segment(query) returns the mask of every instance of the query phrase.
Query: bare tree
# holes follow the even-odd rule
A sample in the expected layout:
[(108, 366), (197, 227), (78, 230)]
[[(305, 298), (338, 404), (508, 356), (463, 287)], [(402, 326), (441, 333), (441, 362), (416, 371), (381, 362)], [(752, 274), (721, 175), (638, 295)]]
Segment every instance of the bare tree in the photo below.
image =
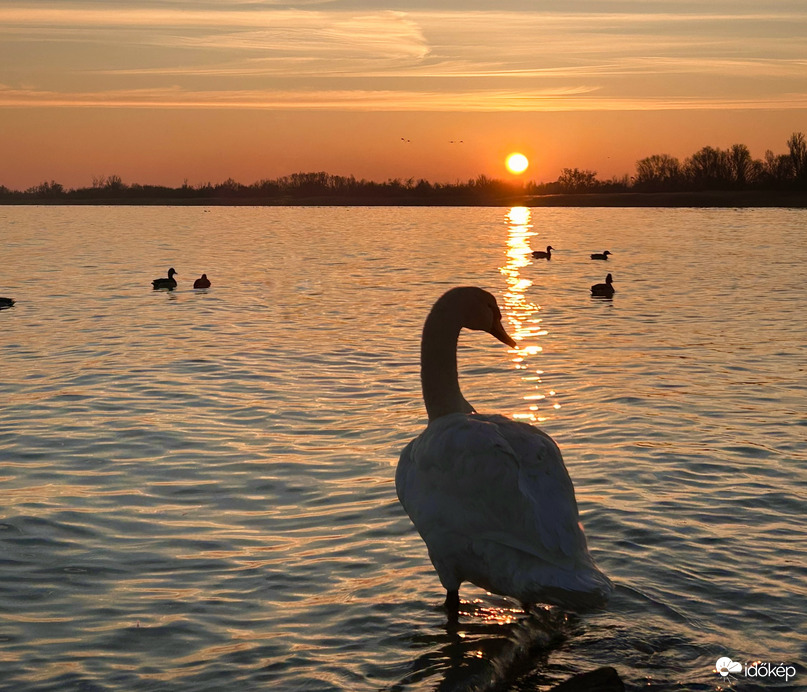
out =
[(798, 182), (803, 183), (807, 182), (807, 142), (802, 132), (793, 133), (787, 143), (789, 148), (789, 154), (792, 166), (793, 175)]
[(561, 192), (572, 193), (591, 192), (599, 186), (599, 182), (596, 178), (596, 171), (563, 168), (557, 182)]
[(683, 169), (678, 159), (667, 154), (659, 154), (642, 159), (636, 163), (637, 173), (635, 179), (635, 185), (640, 188), (656, 190), (674, 188), (680, 186), (683, 176)]

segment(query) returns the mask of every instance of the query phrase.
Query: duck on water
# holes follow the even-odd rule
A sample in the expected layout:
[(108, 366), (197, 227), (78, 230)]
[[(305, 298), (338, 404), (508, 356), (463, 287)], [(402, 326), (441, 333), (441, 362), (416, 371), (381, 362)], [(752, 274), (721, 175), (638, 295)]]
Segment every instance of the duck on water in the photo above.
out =
[(446, 607), (453, 621), (459, 616), (459, 587), (465, 580), (485, 589), (517, 600), (526, 608), (536, 602), (551, 603), (575, 609), (603, 603), (612, 592), (612, 584), (591, 559), (579, 518), (574, 489), (557, 444), (546, 433), (526, 423), (514, 421), (502, 415), (477, 413), (460, 391), (457, 367), (457, 341), (462, 328), (487, 332), (513, 349), (517, 345), (501, 325), (502, 316), (494, 296), (476, 286), (450, 289), (434, 305), (424, 324), (421, 346), (421, 376), (423, 397), (429, 420), (426, 430), (403, 449), (396, 472), (396, 490), (400, 501), (427, 546), (428, 554), (446, 591)]
[(158, 278), (152, 281), (153, 287), (154, 290), (163, 289), (173, 290), (177, 285), (177, 281), (173, 277), (177, 273), (173, 267), (168, 270), (168, 274), (167, 278)]
[(608, 255), (612, 254), (610, 251), (606, 250), (602, 253), (594, 253), (590, 255), (592, 260), (608, 260)]
[(612, 276), (609, 272), (605, 279), (605, 283), (599, 283), (591, 286), (591, 290), (592, 296), (605, 297), (612, 297), (615, 292)]
[(0, 309), (11, 308), (15, 303), (13, 299), (5, 297), (0, 297)]
[(551, 259), (551, 252), (554, 248), (551, 246), (547, 246), (546, 251), (541, 251), (537, 250), (532, 252), (532, 256), (537, 259), (541, 259), (542, 258), (547, 260)]

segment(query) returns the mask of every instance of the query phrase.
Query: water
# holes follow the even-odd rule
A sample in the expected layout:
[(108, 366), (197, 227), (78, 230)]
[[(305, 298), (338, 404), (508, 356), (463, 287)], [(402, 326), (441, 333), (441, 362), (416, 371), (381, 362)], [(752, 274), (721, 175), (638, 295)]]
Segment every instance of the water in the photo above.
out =
[[(807, 689), (807, 441), (803, 269), (807, 261), (807, 211), (785, 210), (262, 208), (0, 208), (0, 293), (18, 301), (0, 314), (0, 614), (0, 689), (29, 690), (356, 690), (545, 689), (577, 672), (613, 665), (630, 687), (654, 690)], [(485, 334), (465, 333), (460, 342), (460, 384), (475, 408), (534, 421), (558, 440), (573, 478), (592, 553), (618, 589), (606, 610), (574, 617), (552, 610), (525, 619), (516, 605), (466, 584), (459, 632), (446, 627), (441, 588), (421, 541), (397, 502), (393, 480), (399, 450), (425, 426), (418, 376), (419, 334), (427, 309), (447, 286), (477, 284), (496, 293), (521, 348), (515, 353)], [(796, 665), (796, 679), (719, 678), (713, 667), (720, 656)], [(176, 267), (180, 286), (174, 293), (152, 291), (150, 281)], [(614, 274), (614, 300), (592, 299), (588, 287)], [(528, 249), (555, 246), (551, 261), (531, 259)], [(203, 271), (214, 283), (206, 293), (188, 288)], [(606, 264), (587, 257), (606, 248), (614, 254)]]

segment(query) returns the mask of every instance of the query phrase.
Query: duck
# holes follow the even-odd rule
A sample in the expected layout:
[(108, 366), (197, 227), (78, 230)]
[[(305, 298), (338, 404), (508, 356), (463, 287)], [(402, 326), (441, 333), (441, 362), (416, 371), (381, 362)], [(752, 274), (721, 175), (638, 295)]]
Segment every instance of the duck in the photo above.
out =
[(606, 297), (612, 297), (615, 292), (612, 276), (609, 272), (605, 279), (605, 283), (595, 284), (591, 286), (591, 292), (593, 296)]
[(13, 299), (5, 297), (0, 297), (0, 309), (11, 308), (15, 303)]
[(594, 253), (590, 255), (591, 259), (594, 260), (606, 260), (607, 262), (608, 256), (608, 255), (612, 254), (610, 251), (606, 250), (602, 253)]
[(402, 450), (394, 477), (398, 499), (420, 535), (446, 594), (444, 605), (452, 622), (459, 618), (459, 586), (467, 581), (481, 588), (519, 601), (526, 612), (535, 603), (548, 603), (578, 610), (605, 603), (614, 586), (591, 558), (580, 519), (573, 486), (558, 446), (548, 434), (529, 424), (496, 414), (479, 414), (463, 396), (458, 382), (457, 343), (461, 329), (484, 331), (513, 349), (517, 344), (502, 327), (502, 315), (494, 295), (480, 288), (468, 286), (450, 289), (435, 302), (424, 324), (421, 343), (421, 378), (423, 399), (428, 417), (426, 429)]
[(159, 278), (152, 281), (153, 287), (155, 290), (160, 289), (166, 289), (171, 290), (177, 287), (177, 281), (173, 277), (177, 273), (173, 267), (168, 270), (168, 278)]
[(193, 286), (194, 289), (198, 289), (209, 288), (211, 285), (211, 283), (204, 272), (200, 278), (196, 279)]
[(547, 246), (546, 251), (539, 251), (537, 250), (532, 252), (532, 257), (539, 259), (544, 258), (548, 260), (551, 259), (551, 252), (554, 248), (551, 246)]

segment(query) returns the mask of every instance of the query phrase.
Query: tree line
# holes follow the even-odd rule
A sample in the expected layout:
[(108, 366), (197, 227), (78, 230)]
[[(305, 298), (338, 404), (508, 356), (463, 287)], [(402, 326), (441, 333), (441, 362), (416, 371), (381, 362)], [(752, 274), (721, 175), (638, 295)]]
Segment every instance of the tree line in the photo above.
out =
[(688, 191), (709, 190), (782, 189), (807, 190), (807, 142), (803, 133), (799, 132), (791, 135), (787, 142), (788, 153), (777, 155), (769, 149), (762, 160), (753, 159), (747, 147), (742, 144), (736, 144), (724, 150), (706, 146), (681, 163), (677, 158), (667, 155), (654, 155), (638, 161), (633, 186), (636, 190), (684, 190)]
[(753, 159), (746, 145), (736, 144), (726, 149), (705, 146), (683, 161), (667, 154), (652, 155), (637, 161), (634, 175), (602, 181), (595, 171), (564, 168), (556, 181), (545, 183), (504, 181), (481, 175), (465, 182), (433, 183), (423, 179), (395, 179), (379, 182), (319, 172), (294, 174), (244, 185), (232, 179), (216, 184), (189, 185), (186, 180), (180, 188), (124, 183), (118, 175), (94, 177), (90, 188), (67, 189), (56, 181), (44, 182), (23, 191), (14, 191), (0, 185), (0, 203), (150, 203), (207, 204), (211, 203), (274, 204), (435, 204), (458, 205), (495, 204), (539, 195), (636, 192), (768, 191), (807, 192), (807, 141), (800, 131), (787, 140), (788, 153), (776, 155), (768, 149), (763, 159)]
[(595, 171), (564, 168), (557, 181), (536, 186), (544, 194), (559, 194), (618, 191), (657, 192), (743, 191), (750, 190), (775, 191), (807, 191), (807, 142), (803, 133), (797, 131), (787, 141), (788, 153), (776, 155), (771, 149), (766, 151), (763, 159), (753, 159), (746, 145), (736, 144), (724, 149), (706, 146), (682, 161), (668, 154), (651, 155), (636, 162), (635, 176), (603, 182), (597, 179)]

